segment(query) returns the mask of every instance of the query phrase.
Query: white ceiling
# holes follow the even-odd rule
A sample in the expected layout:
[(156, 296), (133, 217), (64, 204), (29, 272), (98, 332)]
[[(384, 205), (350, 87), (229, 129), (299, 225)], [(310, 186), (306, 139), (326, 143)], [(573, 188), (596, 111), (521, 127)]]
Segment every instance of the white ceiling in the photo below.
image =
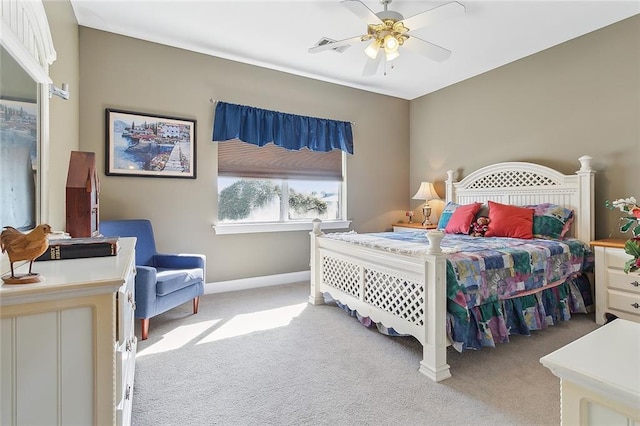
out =
[[(393, 61), (393, 69), (387, 63), (386, 74), (382, 68), (373, 77), (362, 77), (362, 71), (367, 58), (363, 51), (367, 43), (352, 45), (342, 53), (328, 51), (312, 54), (307, 51), (323, 37), (340, 40), (367, 33), (367, 25), (337, 0), (307, 1), (230, 1), (70, 0), (79, 24), (84, 26), (295, 74), (410, 100), (511, 62), (640, 13), (640, 0), (570, 1), (504, 1), (458, 0), (467, 9), (465, 14), (412, 32), (416, 36), (452, 51), (451, 58), (439, 63), (400, 48), (401, 56)], [(394, 0), (388, 8), (407, 17), (444, 4), (448, 1), (410, 1)], [(382, 4), (376, 0), (362, 0), (375, 13), (383, 10)]]

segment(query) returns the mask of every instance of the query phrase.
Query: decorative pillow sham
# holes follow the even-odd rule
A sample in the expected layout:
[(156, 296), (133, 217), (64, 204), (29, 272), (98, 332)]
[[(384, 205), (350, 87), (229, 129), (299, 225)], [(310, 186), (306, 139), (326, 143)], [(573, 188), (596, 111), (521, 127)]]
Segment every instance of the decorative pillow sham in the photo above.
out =
[(460, 234), (469, 234), (472, 222), (474, 221), (476, 214), (483, 203), (476, 202), (471, 204), (458, 206), (452, 214), (445, 228), (445, 233)]
[(437, 225), (437, 229), (444, 230), (446, 227), (453, 213), (459, 206), (459, 204), (454, 203), (450, 201), (447, 203), (442, 212)]
[(566, 234), (569, 230), (574, 220), (574, 211), (556, 204), (548, 203), (541, 203), (543, 204), (530, 205), (524, 207), (534, 209), (533, 224), (533, 234), (535, 238), (556, 239), (563, 239)]
[(490, 221), (485, 236), (488, 237), (507, 237), (525, 239), (533, 239), (533, 218), (534, 210), (530, 208), (519, 207), (510, 205), (507, 205), (489, 201), (489, 217)]

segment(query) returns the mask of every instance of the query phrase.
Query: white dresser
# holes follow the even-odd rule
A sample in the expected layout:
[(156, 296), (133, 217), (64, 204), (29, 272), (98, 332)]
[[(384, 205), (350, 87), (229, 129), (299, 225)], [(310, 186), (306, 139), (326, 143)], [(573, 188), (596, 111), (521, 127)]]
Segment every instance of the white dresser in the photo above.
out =
[[(33, 271), (41, 274), (43, 282), (34, 284), (10, 285), (3, 284), (0, 288), (0, 377), (0, 425), (126, 425), (130, 423), (136, 347), (137, 343), (134, 333), (134, 316), (135, 238), (120, 238), (118, 256), (39, 262), (33, 264)], [(22, 265), (17, 271), (26, 273), (28, 265)]]
[(604, 324), (607, 313), (632, 321), (640, 322), (640, 270), (626, 274), (623, 269), (626, 261), (632, 258), (624, 252), (624, 244), (626, 240), (618, 239), (604, 239), (591, 242), (595, 255), (595, 285), (596, 323)]
[(577, 425), (640, 426), (640, 323), (617, 319), (540, 359), (541, 363), (561, 379), (561, 419), (563, 425)]

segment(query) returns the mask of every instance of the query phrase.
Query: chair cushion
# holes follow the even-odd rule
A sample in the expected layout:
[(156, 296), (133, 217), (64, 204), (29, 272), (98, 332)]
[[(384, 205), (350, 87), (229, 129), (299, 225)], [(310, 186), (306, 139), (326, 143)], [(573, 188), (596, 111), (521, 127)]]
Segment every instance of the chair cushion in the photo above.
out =
[(156, 294), (159, 296), (164, 296), (186, 287), (196, 284), (204, 281), (203, 270), (199, 268), (193, 269), (183, 269), (179, 270), (173, 269), (157, 268), (157, 277)]

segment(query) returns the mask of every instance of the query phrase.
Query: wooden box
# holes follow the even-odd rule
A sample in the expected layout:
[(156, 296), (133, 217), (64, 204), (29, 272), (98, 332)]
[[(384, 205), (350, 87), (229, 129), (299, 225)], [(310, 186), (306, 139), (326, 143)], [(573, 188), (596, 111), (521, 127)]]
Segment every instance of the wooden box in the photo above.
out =
[(68, 171), (66, 186), (66, 230), (73, 238), (86, 237), (94, 237), (99, 235), (99, 182), (95, 162), (95, 153), (91, 152), (72, 151)]

